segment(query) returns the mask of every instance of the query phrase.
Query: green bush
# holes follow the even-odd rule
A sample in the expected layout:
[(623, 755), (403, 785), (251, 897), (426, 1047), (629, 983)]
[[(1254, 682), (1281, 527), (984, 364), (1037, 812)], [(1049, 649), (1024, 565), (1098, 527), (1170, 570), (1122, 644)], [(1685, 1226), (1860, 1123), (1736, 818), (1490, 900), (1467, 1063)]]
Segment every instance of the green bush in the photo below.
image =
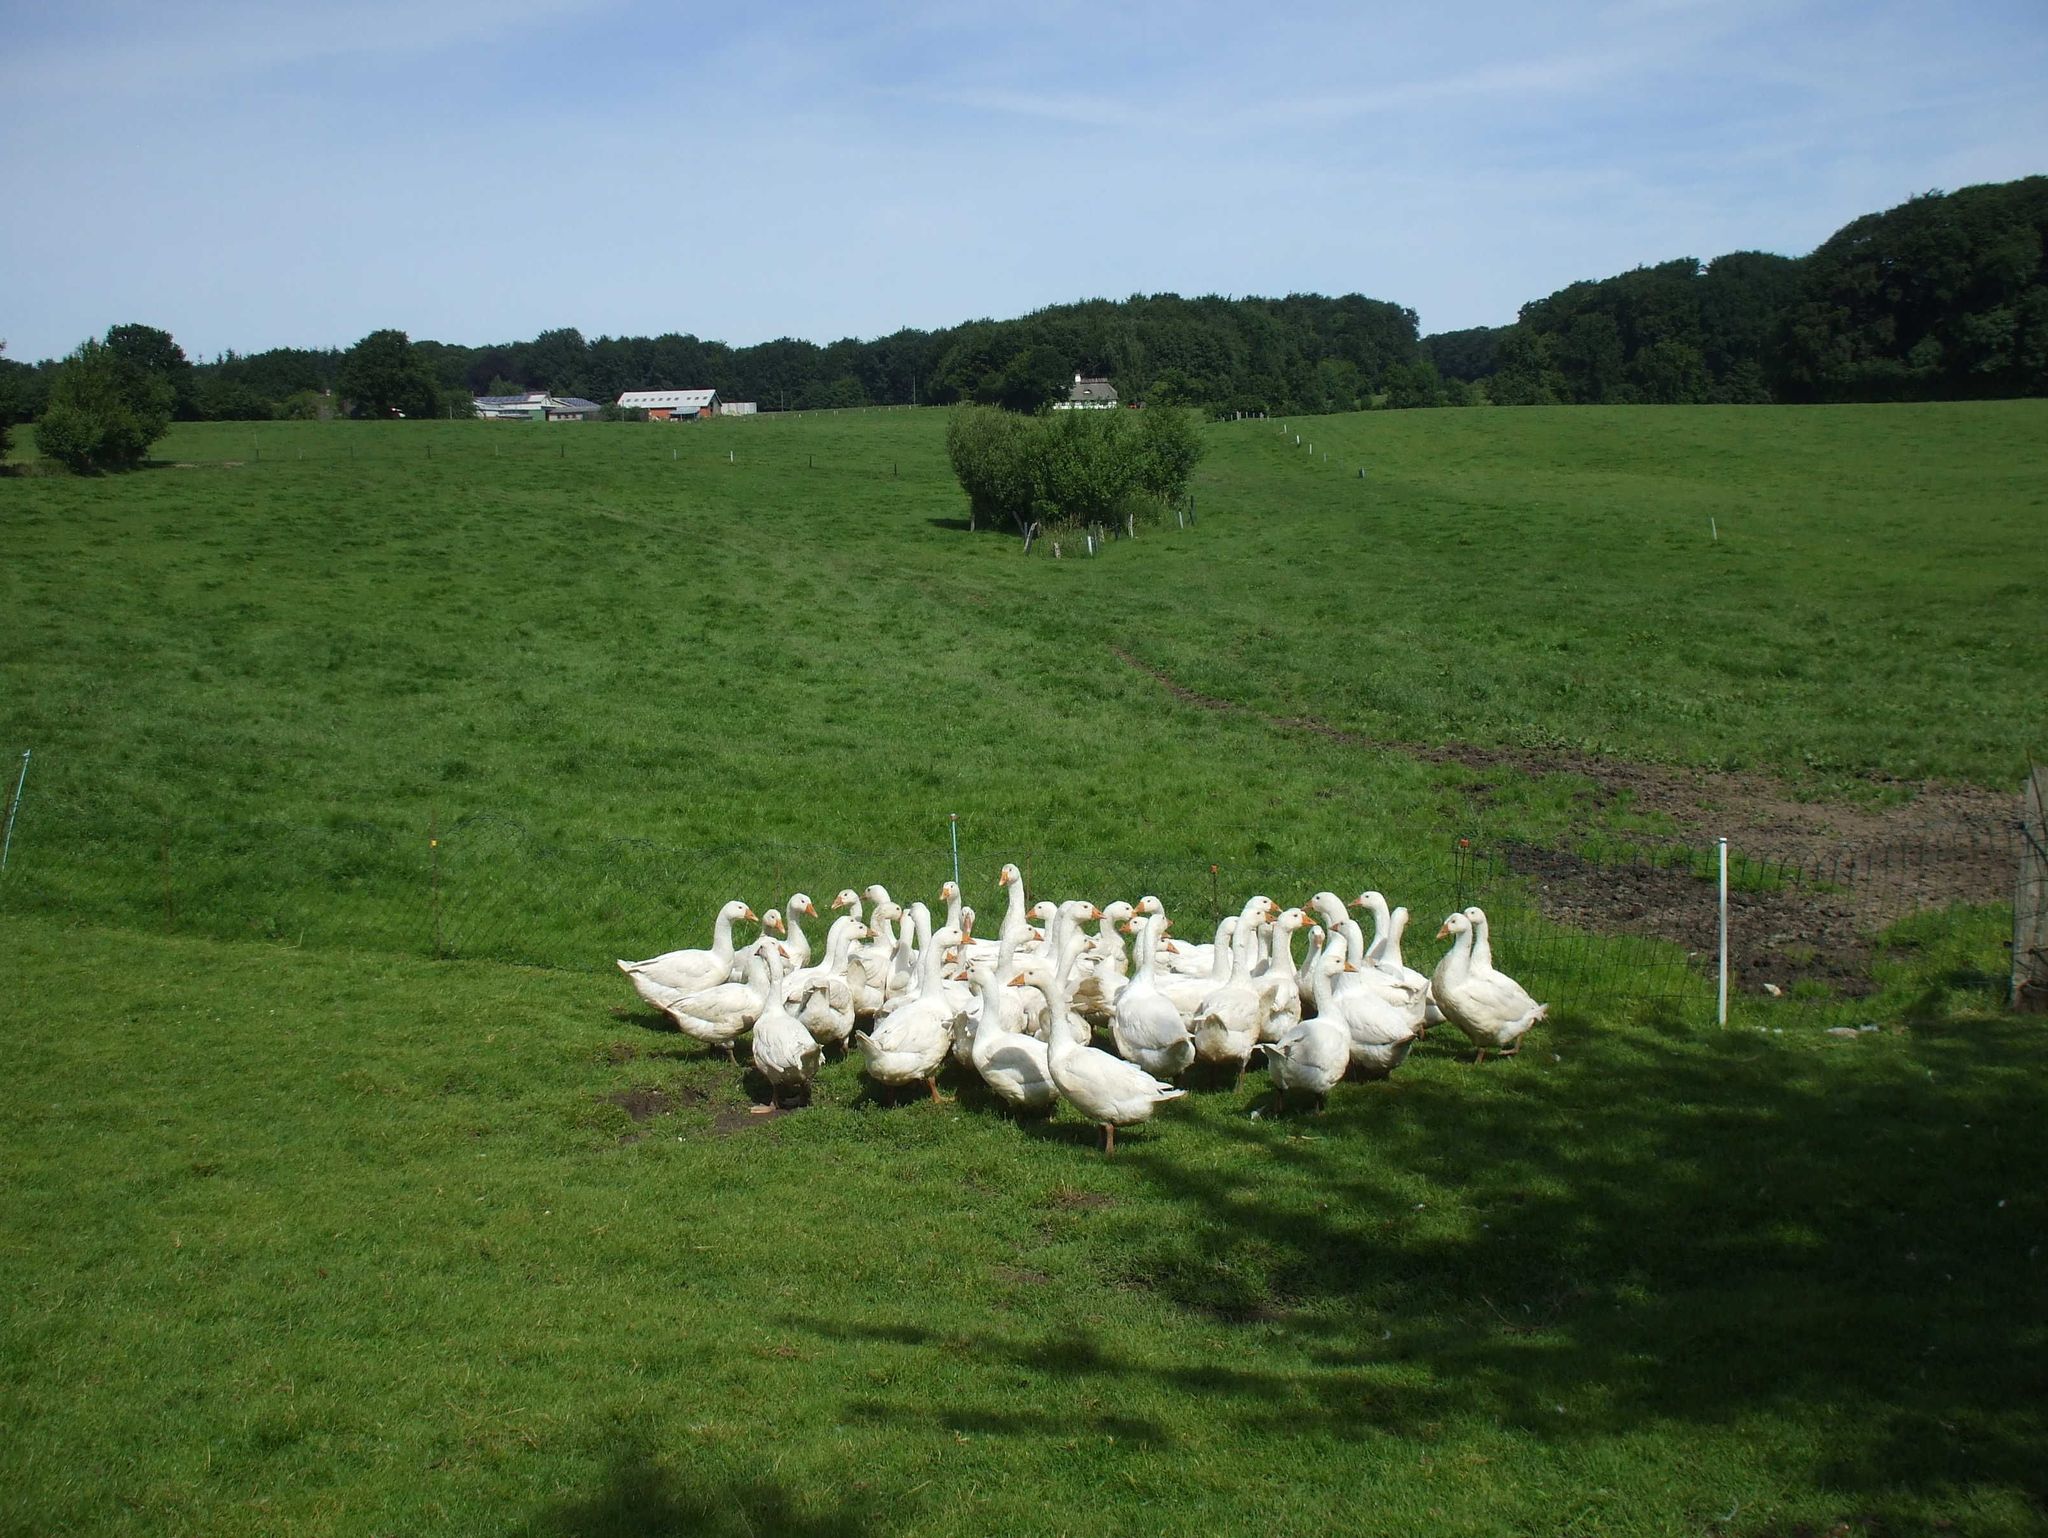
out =
[(37, 439), (41, 453), (79, 472), (134, 468), (169, 427), (176, 397), (169, 381), (120, 356), (102, 342), (88, 341), (62, 363), (52, 383), (49, 402), (38, 424)]
[(1033, 521), (1048, 529), (1122, 523), (1128, 517), (1152, 518), (1183, 496), (1202, 447), (1184, 413), (1168, 407), (1148, 411), (1134, 422), (1126, 412), (1098, 410), (1051, 412), (1029, 417), (989, 406), (958, 407), (948, 427), (947, 447), (956, 475), (968, 495), (975, 525), (995, 527), (1007, 523), (1022, 533)]

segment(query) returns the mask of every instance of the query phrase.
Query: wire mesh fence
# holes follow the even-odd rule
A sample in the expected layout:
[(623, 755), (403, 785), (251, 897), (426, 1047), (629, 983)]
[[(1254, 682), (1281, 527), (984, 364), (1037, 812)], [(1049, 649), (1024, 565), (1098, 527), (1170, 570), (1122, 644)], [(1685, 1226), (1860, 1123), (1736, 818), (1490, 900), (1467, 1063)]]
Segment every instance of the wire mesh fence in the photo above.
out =
[[(494, 812), (408, 822), (335, 815), (320, 823), (112, 823), (83, 809), (41, 804), (17, 833), (0, 887), (0, 909), (175, 933), (585, 970), (706, 940), (714, 909), (736, 895), (761, 912), (803, 890), (824, 910), (840, 889), (881, 882), (900, 898), (930, 901), (955, 870), (949, 845), (888, 849), (773, 843), (680, 848), (645, 839), (560, 838)], [(1369, 886), (1412, 911), (1407, 960), (1428, 970), (1439, 920), (1455, 909), (1478, 903), (1492, 918), (1497, 961), (1559, 1007), (1598, 1009), (1655, 1003), (1712, 1005), (1719, 936), (1715, 850), (1642, 840), (1564, 850), (1506, 841), (1482, 848), (1459, 839), (1437, 849), (1352, 850), (1315, 864), (1019, 847), (961, 851), (963, 893), (992, 935), (1007, 897), (996, 879), (1004, 861), (1017, 862), (1034, 897), (1161, 897), (1182, 939), (1204, 940), (1255, 892), (1294, 905), (1325, 889), (1350, 900)], [(1733, 985), (1787, 991), (1808, 983), (1851, 994), (1868, 991), (1874, 938), (1902, 918), (1931, 909), (2010, 902), (2018, 834), (2006, 827), (1792, 859), (1731, 858), (1729, 932)]]

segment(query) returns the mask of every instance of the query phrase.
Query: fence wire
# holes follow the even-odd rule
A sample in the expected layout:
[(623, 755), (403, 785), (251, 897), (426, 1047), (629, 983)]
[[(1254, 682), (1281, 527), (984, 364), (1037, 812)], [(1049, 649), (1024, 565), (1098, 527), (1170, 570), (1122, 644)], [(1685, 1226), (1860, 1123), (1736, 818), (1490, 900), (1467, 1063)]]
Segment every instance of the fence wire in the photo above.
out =
[[(493, 812), (414, 824), (337, 815), (321, 823), (109, 824), (81, 809), (42, 803), (22, 822), (0, 890), (3, 908), (161, 932), (586, 970), (707, 940), (714, 909), (736, 895), (761, 912), (802, 890), (824, 911), (840, 889), (882, 882), (899, 898), (931, 902), (954, 871), (949, 847), (878, 849), (772, 843), (679, 848), (644, 839), (562, 839)], [(1426, 971), (1441, 948), (1432, 939), (1445, 914), (1476, 903), (1491, 917), (1498, 961), (1559, 1007), (1600, 1009), (1656, 1003), (1711, 1003), (1718, 938), (1714, 851), (1641, 841), (1568, 851), (1507, 842), (1480, 849), (1460, 839), (1437, 850), (1351, 850), (1314, 865), (1024, 847), (961, 851), (961, 883), (983, 934), (994, 934), (1007, 898), (996, 877), (1004, 861), (1018, 863), (1032, 897), (1161, 897), (1182, 939), (1205, 940), (1255, 892), (1294, 905), (1325, 889), (1349, 899), (1372, 887), (1411, 911), (1406, 958)], [(1851, 993), (1867, 990), (1872, 939), (1890, 923), (1933, 908), (1994, 905), (2011, 890), (2017, 851), (2010, 829), (1792, 860), (1732, 859), (1730, 931), (1735, 986), (1789, 990), (1808, 979)]]

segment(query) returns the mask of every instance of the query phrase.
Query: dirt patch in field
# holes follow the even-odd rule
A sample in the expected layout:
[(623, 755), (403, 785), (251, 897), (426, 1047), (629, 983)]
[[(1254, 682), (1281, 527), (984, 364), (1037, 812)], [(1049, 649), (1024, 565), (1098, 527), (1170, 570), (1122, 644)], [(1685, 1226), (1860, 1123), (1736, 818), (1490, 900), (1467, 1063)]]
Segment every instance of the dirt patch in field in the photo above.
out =
[(1060, 1187), (1051, 1192), (1046, 1199), (1047, 1204), (1062, 1209), (1104, 1209), (1115, 1205), (1115, 1198), (1103, 1194), (1083, 1191), (1068, 1187)]
[(658, 1116), (673, 1114), (676, 1110), (702, 1103), (706, 1097), (702, 1092), (687, 1086), (666, 1090), (650, 1086), (634, 1086), (597, 1097), (624, 1110), (634, 1122), (641, 1123)]
[[(1565, 925), (1597, 933), (1622, 933), (1666, 939), (1703, 956), (1718, 943), (1710, 886), (1683, 868), (1597, 864), (1568, 852), (1515, 844), (1504, 851), (1509, 868), (1530, 880), (1545, 915)], [(1758, 992), (1767, 984), (1787, 991), (1800, 982), (1819, 982), (1842, 996), (1859, 997), (1872, 992), (1870, 928), (1855, 902), (1797, 887), (1767, 891), (1731, 890), (1729, 901), (1729, 944), (1731, 984)]]
[[(1607, 812), (1621, 807), (1667, 819), (1678, 843), (1705, 850), (1725, 835), (1739, 859), (1777, 869), (1791, 883), (1781, 890), (1731, 892), (1731, 972), (1747, 986), (1786, 986), (1812, 978), (1849, 994), (1869, 991), (1870, 934), (1916, 910), (1956, 903), (1996, 903), (2011, 897), (2018, 795), (1966, 785), (1871, 778), (1863, 782), (1882, 794), (1867, 803), (1813, 800), (1774, 776), (1639, 763), (1580, 752), (1405, 742), (1373, 738), (1311, 717), (1268, 716), (1191, 689), (1119, 647), (1109, 648), (1121, 662), (1155, 680), (1180, 702), (1209, 711), (1254, 714), (1276, 729), (1303, 731), (1359, 748), (1522, 777), (1574, 775), (1590, 783), (1580, 832), (1593, 832)], [(1515, 846), (1505, 851), (1510, 869), (1531, 878), (1550, 917), (1593, 932), (1650, 934), (1697, 949), (1702, 943), (1702, 879), (1683, 869), (1590, 862), (1564, 851)], [(1482, 778), (1462, 788), (1475, 811), (1485, 808), (1494, 787)], [(1710, 898), (1704, 943), (1712, 943)]]
[(798, 1107), (776, 1106), (728, 1107), (721, 1108), (715, 1115), (712, 1130), (717, 1136), (731, 1136), (791, 1114)]

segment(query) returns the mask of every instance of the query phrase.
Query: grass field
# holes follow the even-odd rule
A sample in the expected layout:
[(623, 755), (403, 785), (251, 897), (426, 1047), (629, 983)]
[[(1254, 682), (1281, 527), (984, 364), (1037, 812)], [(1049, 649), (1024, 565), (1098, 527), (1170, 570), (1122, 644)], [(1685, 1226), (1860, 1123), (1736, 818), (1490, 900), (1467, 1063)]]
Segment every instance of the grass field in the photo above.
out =
[[(2036, 403), (1896, 408), (1397, 413), (1209, 428), (1193, 529), (1150, 530), (1094, 559), (1020, 560), (1014, 540), (968, 534), (935, 412), (851, 413), (692, 427), (324, 424), (178, 427), (159, 470), (114, 479), (0, 478), (0, 752), (36, 755), (0, 914), (12, 1056), (0, 1194), (0, 1530), (175, 1532), (1127, 1532), (2024, 1533), (2044, 1530), (2040, 1195), (2024, 1172), (2044, 1096), (2039, 1029), (1997, 1016), (1997, 912), (1928, 922), (1887, 953), (1871, 1033), (1822, 1035), (1840, 1016), (1745, 1001), (1733, 1032), (1678, 1011), (1561, 1016), (1521, 1061), (1474, 1071), (1434, 1042), (1391, 1084), (1345, 1087), (1320, 1121), (1251, 1120), (1259, 1093), (1192, 1095), (1105, 1166), (1071, 1115), (1020, 1128), (977, 1101), (883, 1109), (835, 1064), (808, 1113), (752, 1119), (745, 1080), (648, 1027), (614, 977), (156, 933), (86, 921), (62, 904), (66, 875), (149, 882), (177, 827), (181, 883), (296, 883), (301, 902), (352, 902), (357, 872), (253, 869), (247, 828), (440, 825), (491, 812), (557, 842), (934, 852), (957, 811), (978, 898), (1008, 850), (1077, 851), (1070, 873), (1219, 859), (1376, 878), (1471, 834), (1545, 839), (1656, 820), (1567, 773), (1489, 776), (1397, 747), (1451, 741), (1783, 774), (1795, 795), (1871, 804), (1932, 778), (2007, 787), (2042, 740), (2037, 595), (2048, 580), (2048, 408)], [(686, 905), (670, 932), (619, 935), (620, 954), (694, 940), (708, 920)]]

